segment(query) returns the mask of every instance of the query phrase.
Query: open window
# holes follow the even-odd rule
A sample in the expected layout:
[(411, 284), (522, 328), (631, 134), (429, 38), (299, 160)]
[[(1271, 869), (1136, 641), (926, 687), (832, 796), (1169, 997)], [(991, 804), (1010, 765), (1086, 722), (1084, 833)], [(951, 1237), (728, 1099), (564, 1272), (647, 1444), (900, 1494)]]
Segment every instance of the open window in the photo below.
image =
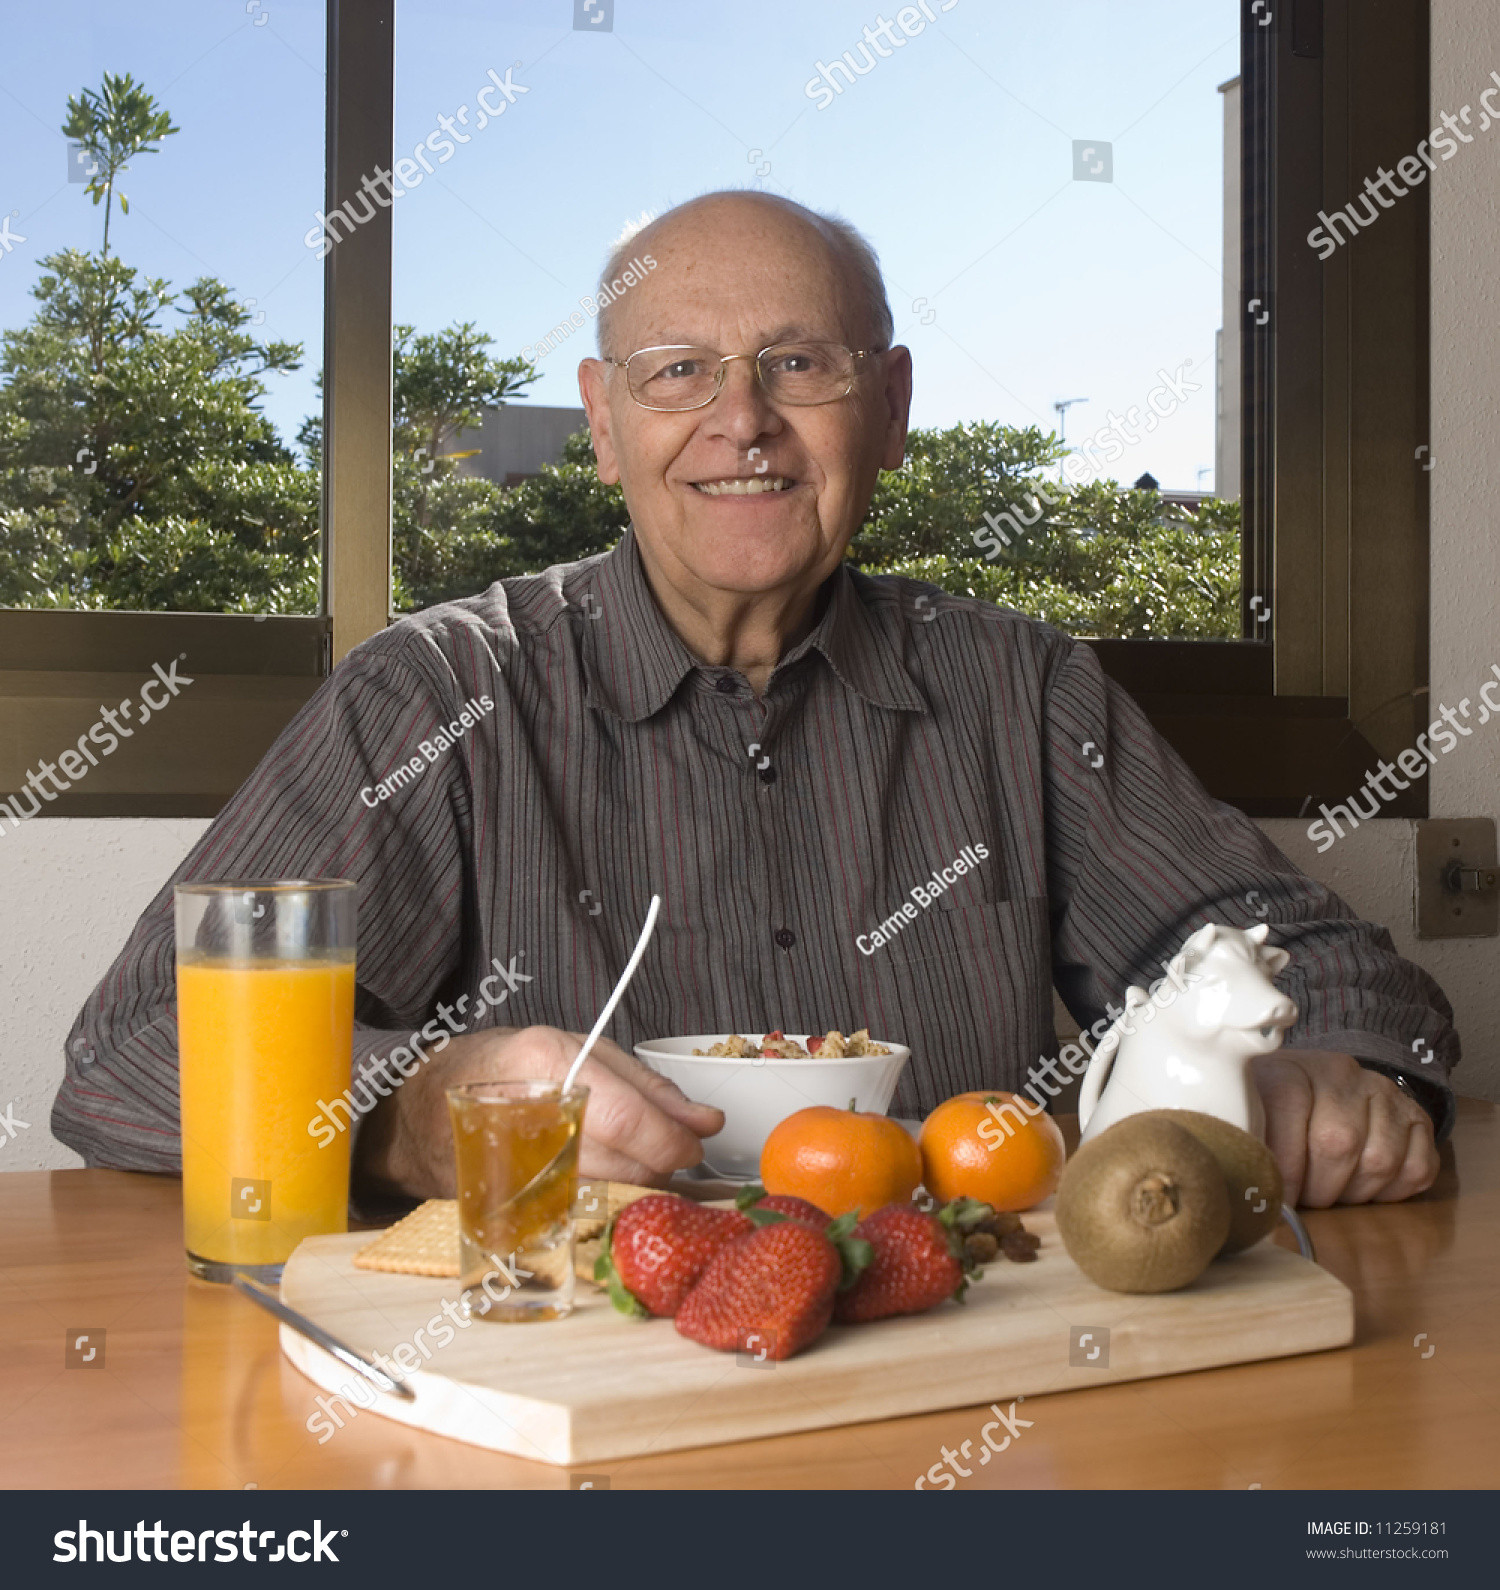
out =
[[(926, 390), (913, 422), (933, 433), (1002, 412), (1016, 435), (1066, 429), (1066, 451), (1018, 461), (1059, 497), (1080, 485), (1067, 461), (1094, 461), (1082, 488), (1142, 485), (1077, 518), (1086, 544), (1118, 500), (1136, 517), (1153, 490), (1167, 535), (1218, 536), (1194, 622), (1139, 640), (1097, 621), (1080, 629), (1214, 793), (1258, 815), (1291, 815), (1345, 794), (1425, 724), (1427, 608), (1426, 295), (1427, 187), (1420, 182), (1324, 259), (1307, 234), (1428, 137), (1426, 0), (1177, 0), (1170, 31), (1117, 8), (1083, 39), (1068, 8), (1027, 15), (929, 0), (879, 28), (853, 3), (809, 12), (789, 0), (762, 27), (688, 8), (590, 8), (499, 3), (481, 15), (425, 0), (394, 0), (328, 0), (325, 163), (262, 185), (286, 211), (261, 220), (284, 245), (289, 281), (322, 284), (321, 346), (302, 328), (304, 407), (323, 419), (309, 430), (275, 410), (320, 513), (316, 577), (277, 601), (232, 591), (216, 611), (90, 610), (15, 602), (0, 612), (0, 789), (84, 735), (100, 711), (179, 655), (192, 689), (46, 809), (55, 814), (208, 814), (217, 810), (336, 659), (391, 619), (393, 490), (437, 453), (466, 453), (463, 472), (509, 490), (567, 433), (577, 356), (592, 350), (594, 274), (612, 233), (634, 213), (618, 179), (634, 165), (640, 192), (671, 201), (712, 186), (763, 185), (848, 214), (882, 250), (899, 339), (915, 346)], [(429, 334), (472, 321), (537, 375), (503, 407), (505, 435), (465, 432), (392, 465), (392, 322)], [(306, 122), (323, 59), (301, 38), (272, 97)], [(417, 140), (429, 153), (397, 203), (374, 203), (368, 182)], [(1187, 362), (1198, 391), (1163, 415), (1140, 380)], [(0, 502), (0, 563), (24, 561), (36, 527)], [(1133, 404), (1144, 414), (1118, 457), (1101, 433)], [(475, 86), (512, 83), (495, 116), (480, 130)], [(240, 533), (256, 554), (274, 525), (251, 503)], [(15, 275), (0, 298), (7, 330), (26, 324)], [(1426, 811), (1421, 782), (1386, 808), (1394, 816)], [(954, 523), (983, 529), (981, 496), (952, 509)], [(135, 165), (167, 168), (183, 127)], [(0, 428), (0, 477), (19, 459), (14, 429)], [(447, 144), (435, 130), (464, 107), (465, 142)], [(79, 63), (80, 85), (113, 66), (101, 53)], [(274, 333), (275, 281), (253, 310)], [(355, 216), (321, 249), (334, 210)], [(625, 123), (643, 128), (635, 143), (610, 134)], [(993, 566), (974, 542), (976, 580)], [(884, 525), (900, 534), (899, 500)]]

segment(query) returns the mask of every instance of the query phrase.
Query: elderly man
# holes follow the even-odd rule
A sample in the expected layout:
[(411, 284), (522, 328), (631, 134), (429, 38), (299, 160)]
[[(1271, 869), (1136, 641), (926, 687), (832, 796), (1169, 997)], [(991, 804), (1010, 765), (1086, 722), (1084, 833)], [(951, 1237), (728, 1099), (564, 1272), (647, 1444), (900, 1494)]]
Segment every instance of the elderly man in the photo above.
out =
[[(849, 227), (763, 193), (711, 194), (664, 214), (627, 245), (655, 265), (600, 317), (601, 353), (579, 368), (601, 479), (621, 484), (633, 526), (612, 551), (403, 619), (351, 652), (188, 856), (176, 879), (340, 875), (360, 883), (356, 1083), (318, 1130), (355, 1130), (359, 1182), (423, 1196), (452, 1190), (444, 1088), (461, 1079), (562, 1075), (613, 983), (655, 890), (665, 906), (651, 950), (584, 1077), (592, 1089), (583, 1154), (585, 1174), (657, 1182), (694, 1163), (722, 1119), (711, 1100), (692, 1102), (630, 1057), (633, 1042), (673, 1032), (867, 1027), (914, 1050), (895, 1111), (918, 1114), (962, 1088), (1012, 1087), (1054, 1050), (1052, 986), (1088, 1025), (1207, 920), (1254, 926), (1245, 897), (1254, 888), (1292, 962), (1281, 981), (1302, 1012), (1286, 1046), (1258, 1071), (1271, 1140), (1293, 1196), (1310, 1205), (1405, 1198), (1431, 1184), (1457, 1043), (1441, 991), (1328, 891), (1298, 872), (1242, 814), (1212, 801), (1080, 642), (1020, 615), (900, 579), (863, 577), (842, 563), (881, 470), (902, 465), (912, 377), (871, 251)], [(94, 1164), (173, 1170), (178, 1164), (170, 888), (163, 889), (81, 1015), (74, 1033), (98, 1058), (81, 1073), (73, 1059), (54, 1111), (54, 1131)], [(927, 909), (889, 920), (918, 886)]]

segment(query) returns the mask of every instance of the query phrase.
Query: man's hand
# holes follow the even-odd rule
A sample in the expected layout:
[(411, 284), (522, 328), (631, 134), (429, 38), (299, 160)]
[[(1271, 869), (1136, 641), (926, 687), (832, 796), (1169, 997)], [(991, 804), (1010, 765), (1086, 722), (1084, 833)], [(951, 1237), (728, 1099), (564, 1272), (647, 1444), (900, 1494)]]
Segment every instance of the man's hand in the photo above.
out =
[[(362, 1126), (358, 1146), (358, 1174), (411, 1196), (454, 1196), (454, 1149), (445, 1089), (461, 1082), (551, 1078), (561, 1082), (582, 1044), (582, 1035), (545, 1027), (480, 1032), (459, 1037), (383, 1100)], [(701, 1138), (718, 1132), (725, 1122), (721, 1110), (692, 1102), (672, 1083), (607, 1040), (599, 1040), (579, 1074), (578, 1083), (590, 1089), (580, 1156), (580, 1176), (663, 1186), (673, 1172), (702, 1161)]]
[(1283, 1174), (1287, 1204), (1314, 1207), (1406, 1199), (1427, 1189), (1440, 1168), (1431, 1118), (1418, 1102), (1386, 1076), (1362, 1066), (1349, 1055), (1319, 1050), (1283, 1048), (1254, 1060), (1254, 1076), (1266, 1110), (1266, 1138)]

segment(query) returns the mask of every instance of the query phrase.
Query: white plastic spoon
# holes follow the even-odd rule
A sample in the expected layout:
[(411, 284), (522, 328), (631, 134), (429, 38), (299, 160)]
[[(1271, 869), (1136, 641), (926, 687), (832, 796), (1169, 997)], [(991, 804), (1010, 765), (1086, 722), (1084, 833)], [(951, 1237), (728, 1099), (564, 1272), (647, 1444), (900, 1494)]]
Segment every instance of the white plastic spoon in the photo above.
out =
[(618, 981), (565, 1077), (561, 1090), (564, 1095), (572, 1088), (581, 1067), (597, 1041), (629, 984), (651, 938), (659, 912), (661, 901), (659, 895), (653, 895), (643, 927), (630, 957)]

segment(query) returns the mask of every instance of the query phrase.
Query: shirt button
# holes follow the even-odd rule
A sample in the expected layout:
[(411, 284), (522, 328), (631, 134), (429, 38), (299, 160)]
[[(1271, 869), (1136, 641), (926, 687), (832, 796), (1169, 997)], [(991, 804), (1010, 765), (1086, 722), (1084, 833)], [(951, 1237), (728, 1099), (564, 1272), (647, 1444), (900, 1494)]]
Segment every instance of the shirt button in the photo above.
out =
[(726, 674), (718, 677), (715, 683), (715, 689), (720, 693), (728, 695), (738, 693), (738, 685), (732, 676)]
[(775, 944), (784, 950), (789, 950), (796, 944), (796, 936), (791, 930), (783, 928), (776, 931), (774, 938)]
[(777, 779), (777, 770), (773, 767), (768, 767), (759, 771), (759, 778), (765, 784), (769, 785), (774, 783)]

